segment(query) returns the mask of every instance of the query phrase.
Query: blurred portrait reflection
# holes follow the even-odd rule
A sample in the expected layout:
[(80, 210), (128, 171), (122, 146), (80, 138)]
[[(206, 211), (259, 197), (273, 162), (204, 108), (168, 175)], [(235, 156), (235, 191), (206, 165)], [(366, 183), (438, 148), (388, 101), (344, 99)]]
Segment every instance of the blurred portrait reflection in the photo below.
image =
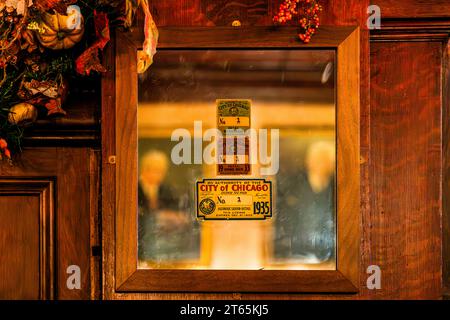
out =
[(166, 182), (166, 178), (170, 165), (169, 159), (163, 151), (154, 150), (150, 150), (142, 156), (139, 165), (139, 178), (138, 195), (139, 217), (138, 227), (139, 247), (138, 253), (140, 261), (156, 261), (166, 259), (176, 259), (178, 255), (183, 252), (183, 247), (186, 243), (186, 237), (189, 237), (189, 213), (185, 212), (186, 205), (179, 201), (169, 183)]
[[(318, 263), (327, 261), (334, 258), (335, 252), (334, 240), (335, 236), (334, 224), (335, 214), (334, 200), (335, 196), (335, 168), (336, 160), (334, 143), (326, 141), (319, 141), (311, 144), (307, 147), (304, 158), (303, 171), (295, 175), (287, 173), (277, 184), (278, 190), (277, 203), (283, 202), (277, 213), (275, 243), (275, 254), (277, 258), (298, 260), (304, 263)], [(291, 168), (294, 173), (295, 168)]]

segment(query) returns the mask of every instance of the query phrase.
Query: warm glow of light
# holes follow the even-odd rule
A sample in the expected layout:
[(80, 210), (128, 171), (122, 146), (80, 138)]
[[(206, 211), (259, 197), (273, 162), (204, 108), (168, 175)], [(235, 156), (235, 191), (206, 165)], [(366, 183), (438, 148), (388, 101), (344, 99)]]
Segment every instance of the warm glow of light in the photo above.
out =
[[(230, 223), (226, 221), (207, 221), (201, 222), (201, 254), (199, 262), (186, 262), (179, 264), (160, 265), (156, 267), (200, 269), (269, 269), (314, 270), (335, 270), (335, 262), (329, 262), (320, 264), (314, 261), (304, 264), (288, 261), (274, 265), (270, 264), (271, 241), (273, 229), (271, 220), (265, 221), (234, 221)], [(299, 132), (299, 128), (304, 128), (305, 135), (317, 136), (321, 131), (334, 135), (335, 121), (335, 104), (269, 103), (253, 102), (251, 112), (251, 127), (256, 129), (263, 128), (279, 128), (286, 132)], [(209, 103), (140, 103), (138, 110), (138, 131), (139, 137), (165, 137), (169, 139), (173, 130), (179, 128), (185, 128), (193, 134), (194, 121), (203, 121), (203, 130), (216, 127), (216, 107), (215, 102)], [(203, 169), (205, 176), (213, 176), (216, 169), (213, 165), (204, 165)], [(148, 262), (140, 262), (139, 268), (153, 268), (152, 264)]]
[[(144, 137), (148, 136), (153, 137), (157, 136), (162, 137), (166, 136), (170, 137), (171, 132), (176, 128), (184, 128), (193, 132), (193, 125), (194, 121), (203, 121), (203, 129), (215, 128), (216, 124), (216, 112), (215, 103), (208, 104), (204, 103), (186, 104), (188, 103), (152, 103), (144, 104), (140, 103), (138, 110), (138, 121), (139, 136)], [(310, 127), (320, 128), (334, 128), (335, 124), (335, 106), (331, 104), (320, 104), (316, 105), (308, 104), (294, 104), (270, 103), (252, 102), (252, 128), (263, 128)]]

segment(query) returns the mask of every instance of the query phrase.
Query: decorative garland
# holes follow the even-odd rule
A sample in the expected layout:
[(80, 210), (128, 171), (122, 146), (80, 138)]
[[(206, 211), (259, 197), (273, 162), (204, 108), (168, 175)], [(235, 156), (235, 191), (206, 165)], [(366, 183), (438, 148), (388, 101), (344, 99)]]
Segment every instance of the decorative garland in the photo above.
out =
[(320, 24), (319, 14), (322, 10), (322, 7), (317, 0), (284, 0), (284, 2), (280, 5), (278, 13), (273, 18), (274, 24), (285, 24), (295, 17), (300, 25), (300, 29), (298, 35), (299, 39), (305, 43), (309, 43), (312, 35), (316, 32)]
[[(110, 26), (127, 28), (131, 27), (136, 11), (140, 6), (145, 14), (145, 40), (142, 51), (138, 53), (138, 72), (143, 73), (152, 64), (158, 40), (158, 31), (150, 13), (148, 0), (0, 0), (0, 159), (11, 159), (12, 155), (20, 152), (24, 128), (35, 122), (39, 116), (63, 116), (67, 114), (62, 107), (68, 93), (68, 78), (77, 75), (90, 75), (93, 71), (101, 73), (106, 71), (100, 62), (100, 54), (110, 39)], [(284, 24), (296, 17), (300, 25), (299, 39), (307, 44), (319, 26), (319, 14), (322, 9), (317, 0), (284, 0), (273, 19), (275, 24)]]
[(153, 56), (156, 51), (158, 32), (149, 11), (148, 0), (0, 0), (0, 159), (11, 159), (12, 155), (20, 152), (24, 128), (36, 121), (39, 116), (63, 116), (67, 114), (62, 107), (68, 93), (68, 78), (76, 76), (89, 76), (93, 71), (101, 73), (106, 71), (100, 62), (100, 54), (110, 39), (110, 26), (126, 28), (131, 27), (137, 9), (141, 7), (145, 14), (146, 39), (143, 46), (144, 50), (139, 53), (138, 70), (143, 73), (151, 65)]

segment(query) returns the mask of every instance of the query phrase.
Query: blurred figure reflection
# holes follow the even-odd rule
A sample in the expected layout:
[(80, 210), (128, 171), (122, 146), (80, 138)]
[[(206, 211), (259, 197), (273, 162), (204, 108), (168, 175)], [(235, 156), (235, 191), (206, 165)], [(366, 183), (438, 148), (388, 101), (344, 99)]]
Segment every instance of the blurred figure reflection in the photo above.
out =
[(305, 167), (306, 171), (296, 176), (287, 177), (278, 186), (278, 198), (284, 202), (284, 209), (278, 212), (276, 224), (275, 254), (277, 258), (300, 260), (304, 263), (317, 263), (327, 261), (334, 257), (334, 239), (335, 235), (334, 222), (335, 162), (335, 148), (332, 142), (319, 141), (312, 144), (307, 148), (305, 159)]
[(189, 230), (183, 230), (188, 227), (189, 215), (185, 212), (180, 210), (177, 199), (175, 198), (169, 185), (164, 182), (169, 168), (169, 163), (168, 158), (163, 152), (155, 150), (151, 150), (143, 156), (140, 162), (138, 194), (139, 218), (139, 247), (138, 254), (140, 260), (147, 260), (174, 259), (179, 252), (184, 240), (183, 237)]
[(319, 194), (329, 187), (335, 172), (335, 148), (333, 144), (329, 142), (321, 141), (311, 144), (309, 147), (306, 154), (305, 165), (306, 165), (309, 184), (314, 193)]

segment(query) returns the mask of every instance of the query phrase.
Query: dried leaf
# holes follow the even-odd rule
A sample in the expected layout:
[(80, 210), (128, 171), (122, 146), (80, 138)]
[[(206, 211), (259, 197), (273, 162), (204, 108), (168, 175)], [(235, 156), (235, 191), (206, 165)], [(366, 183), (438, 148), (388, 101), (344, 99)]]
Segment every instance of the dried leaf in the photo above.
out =
[(84, 52), (76, 59), (76, 70), (78, 74), (85, 75), (89, 75), (91, 71), (106, 72), (106, 70), (101, 64), (99, 56), (99, 51), (102, 51), (110, 39), (109, 21), (106, 13), (94, 11), (94, 19), (96, 34), (97, 39), (94, 44), (90, 47)]

